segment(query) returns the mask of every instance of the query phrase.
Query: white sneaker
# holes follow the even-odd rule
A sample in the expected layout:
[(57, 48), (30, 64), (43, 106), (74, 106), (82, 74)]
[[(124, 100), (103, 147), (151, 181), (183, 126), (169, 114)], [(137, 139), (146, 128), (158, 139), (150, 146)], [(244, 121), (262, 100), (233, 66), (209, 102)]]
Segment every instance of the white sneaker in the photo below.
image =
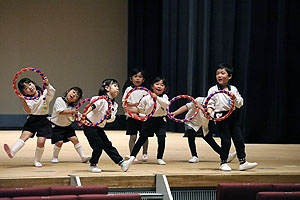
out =
[(53, 157), (51, 161), (53, 163), (58, 163), (59, 162), (58, 158)]
[(9, 158), (13, 158), (14, 156), (11, 151), (10, 147), (6, 144), (4, 144), (4, 149), (6, 152)]
[(166, 162), (165, 161), (161, 159), (157, 159), (157, 164), (160, 165), (166, 165)]
[(220, 165), (219, 169), (222, 171), (231, 171), (231, 170), (230, 166), (226, 163), (225, 163), (221, 165)]
[(100, 173), (101, 171), (101, 169), (96, 166), (98, 165), (94, 166), (89, 166), (89, 171), (95, 173)]
[(234, 159), (238, 156), (237, 155), (236, 151), (232, 153), (229, 153), (228, 156), (227, 163), (229, 163)]
[(86, 156), (86, 155), (82, 157), (82, 163), (86, 163), (90, 160), (91, 156)]
[(43, 166), (40, 162), (36, 161), (34, 163), (35, 168), (36, 167), (42, 167)]
[(134, 160), (134, 163), (138, 163), (139, 161), (136, 157)]
[(192, 157), (192, 158), (187, 161), (190, 163), (198, 163), (199, 162), (199, 158), (195, 156)]
[(148, 159), (148, 155), (147, 154), (143, 154), (141, 159), (142, 159), (143, 162), (146, 162)]
[(133, 162), (129, 159), (130, 160), (123, 161), (120, 166), (121, 166), (121, 168), (125, 173), (127, 171), (132, 163)]
[(249, 169), (251, 169), (257, 166), (259, 164), (255, 162), (251, 163), (246, 161), (245, 163), (239, 165), (239, 170), (242, 171)]

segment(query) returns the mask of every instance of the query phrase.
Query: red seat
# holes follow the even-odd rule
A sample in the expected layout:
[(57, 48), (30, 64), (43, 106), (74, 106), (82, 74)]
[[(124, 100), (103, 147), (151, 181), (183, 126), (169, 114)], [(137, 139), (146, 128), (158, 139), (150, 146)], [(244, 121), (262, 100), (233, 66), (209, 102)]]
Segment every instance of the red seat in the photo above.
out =
[(272, 185), (273, 191), (278, 191), (278, 192), (280, 191), (285, 192), (300, 191), (300, 183), (273, 183)]
[(13, 200), (77, 200), (77, 196), (75, 195), (54, 195), (52, 196), (33, 196), (19, 197), (15, 197), (11, 199)]
[(141, 200), (141, 195), (139, 194), (113, 194), (103, 195), (91, 194), (88, 194), (84, 195), (80, 195), (78, 196), (78, 200)]
[(220, 183), (217, 188), (217, 200), (255, 200), (256, 198), (257, 193), (263, 191), (272, 191), (272, 184), (268, 183)]
[(4, 188), (0, 189), (0, 197), (9, 197), (26, 196), (48, 196), (49, 194), (49, 187), (32, 187), (30, 188)]
[(108, 187), (106, 186), (52, 186), (54, 187), (50, 187), (50, 195), (72, 195), (89, 194), (107, 194), (108, 192)]
[(300, 198), (300, 192), (259, 192), (257, 195), (256, 200), (299, 200)]

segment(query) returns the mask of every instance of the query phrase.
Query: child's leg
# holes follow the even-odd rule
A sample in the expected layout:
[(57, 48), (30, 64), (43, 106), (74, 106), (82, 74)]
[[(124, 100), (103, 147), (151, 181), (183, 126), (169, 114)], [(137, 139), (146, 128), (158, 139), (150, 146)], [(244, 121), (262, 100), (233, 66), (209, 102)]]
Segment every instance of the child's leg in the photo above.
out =
[(56, 143), (55, 144), (53, 147), (53, 157), (51, 161), (53, 163), (57, 163), (59, 162), (58, 157), (59, 154), (62, 146), (63, 145), (63, 141), (60, 141)]
[(147, 155), (148, 147), (149, 140), (147, 139), (143, 145), (143, 155)]
[(74, 145), (75, 150), (76, 150), (80, 157), (83, 163), (86, 163), (88, 160), (89, 162), (90, 156), (86, 156), (83, 151), (83, 148), (77, 137), (78, 136), (73, 136), (69, 138), (68, 138)]
[(112, 144), (112, 143), (108, 138), (104, 131), (102, 129), (102, 132), (100, 134), (101, 139), (103, 142), (104, 148), (103, 148), (106, 153), (116, 164), (120, 164), (123, 160), (122, 156), (120, 156), (119, 152), (117, 150)]
[(132, 152), (132, 150), (135, 144), (137, 137), (137, 135), (130, 135), (129, 144), (129, 151)]
[(37, 145), (35, 153), (35, 157), (34, 162), (35, 167), (42, 167), (42, 163), (41, 165), (40, 161), (44, 151), (44, 146), (46, 139), (46, 137), (37, 137)]
[(188, 142), (190, 150), (192, 156), (197, 157), (198, 157), (196, 149), (195, 138), (196, 137), (191, 135), (189, 136), (188, 137)]
[(23, 131), (20, 137), (16, 142), (12, 148), (11, 148), (6, 144), (4, 144), (4, 148), (6, 152), (10, 158), (13, 158), (18, 151), (24, 146), (26, 141), (32, 136), (32, 133), (28, 131)]
[(212, 136), (211, 134), (207, 134), (207, 135), (202, 138), (210, 145), (210, 146), (214, 151), (220, 155), (221, 155), (221, 148), (216, 142)]
[(164, 152), (165, 148), (165, 136), (157, 136), (158, 144), (158, 145), (157, 159), (162, 159), (163, 157)]

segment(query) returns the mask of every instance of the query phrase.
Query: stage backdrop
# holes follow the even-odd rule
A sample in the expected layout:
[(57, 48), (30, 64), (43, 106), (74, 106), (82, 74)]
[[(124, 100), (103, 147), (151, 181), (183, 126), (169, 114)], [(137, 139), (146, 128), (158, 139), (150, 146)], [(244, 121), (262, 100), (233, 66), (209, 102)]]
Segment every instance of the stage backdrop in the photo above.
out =
[[(128, 70), (138, 66), (144, 69), (149, 80), (158, 75), (162, 75), (167, 78), (169, 85), (169, 98), (182, 94), (188, 94), (194, 97), (206, 96), (209, 88), (216, 84), (215, 75), (215, 67), (221, 63), (230, 63), (234, 68), (232, 84), (236, 86), (244, 98), (243, 115), (243, 132), (247, 142), (274, 143), (300, 143), (300, 135), (298, 111), (297, 84), (298, 77), (296, 72), (299, 65), (300, 40), (299, 36), (300, 18), (300, 1), (294, 0), (277, 0), (273, 1), (261, 0), (245, 0), (241, 1), (231, 0), (154, 0), (150, 1), (144, 0), (129, 0), (129, 11)], [(170, 122), (170, 129), (176, 131), (183, 131), (182, 125)]]
[[(0, 64), (1, 68), (0, 79), (1, 100), (0, 119), (0, 128), (8, 129), (13, 128), (23, 128), (25, 114), (23, 110), (23, 105), (14, 93), (12, 87), (12, 81), (15, 73), (24, 67), (30, 66), (38, 68), (47, 75), (50, 82), (56, 89), (56, 93), (55, 98), (64, 94), (66, 90), (73, 86), (78, 86), (82, 88), (84, 93), (84, 97), (90, 97), (98, 94), (98, 90), (103, 79), (110, 78), (118, 79), (121, 88), (127, 76), (127, 36), (128, 0), (53, 0), (49, 1), (31, 0), (0, 0)], [(22, 74), (22, 77), (29, 76), (41, 85), (41, 78), (32, 72)], [(122, 92), (116, 100), (120, 103)], [(123, 114), (122, 109), (119, 109), (119, 114)], [(51, 109), (55, 99), (50, 105)]]

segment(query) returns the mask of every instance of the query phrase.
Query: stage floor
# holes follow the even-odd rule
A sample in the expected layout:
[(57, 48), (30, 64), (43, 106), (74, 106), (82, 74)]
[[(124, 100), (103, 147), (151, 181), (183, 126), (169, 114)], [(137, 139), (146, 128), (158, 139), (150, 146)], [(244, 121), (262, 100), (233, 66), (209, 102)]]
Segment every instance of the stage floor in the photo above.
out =
[[(123, 172), (119, 166), (113, 163), (107, 155), (103, 152), (98, 165), (102, 170), (102, 173), (92, 173), (88, 171), (88, 163), (80, 163), (80, 159), (71, 142), (65, 143), (60, 153), (59, 158), (60, 162), (57, 164), (51, 164), (52, 151), (53, 147), (50, 140), (46, 140), (46, 145), (42, 160), (43, 168), (37, 168), (33, 167), (33, 162), (36, 143), (36, 138), (29, 139), (13, 159), (8, 157), (3, 148), (3, 144), (6, 143), (12, 146), (19, 137), (21, 133), (20, 131), (0, 131), (0, 144), (1, 148), (0, 159), (0, 188), (13, 187), (49, 186), (60, 185), (70, 185), (70, 175), (76, 175), (80, 177), (82, 185), (106, 185), (112, 188), (134, 188), (155, 187), (155, 174), (166, 174), (170, 187), (214, 187), (221, 182), (273, 182), (280, 183), (289, 182), (291, 183), (300, 182), (300, 144), (246, 144), (246, 148), (247, 160), (258, 162), (258, 167), (254, 169), (246, 171), (239, 171), (237, 158), (229, 164), (232, 168), (232, 172), (223, 172), (218, 170), (219, 164), (219, 157), (205, 142), (202, 138), (196, 138), (199, 159), (200, 163), (188, 163), (187, 160), (191, 158), (187, 142), (187, 138), (183, 138), (183, 133), (167, 132), (166, 147), (164, 157), (168, 165), (162, 166), (156, 164), (156, 154), (157, 144), (156, 137), (150, 138), (148, 154), (149, 158), (148, 162), (133, 164), (127, 172)], [(128, 142), (129, 136), (125, 136), (125, 131), (106, 131), (107, 135), (118, 150), (122, 156), (129, 155)], [(82, 131), (76, 131), (77, 135), (84, 148), (84, 153), (91, 154), (91, 149)], [(219, 144), (220, 142), (219, 138), (215, 138)], [(141, 158), (141, 151), (138, 157)]]

